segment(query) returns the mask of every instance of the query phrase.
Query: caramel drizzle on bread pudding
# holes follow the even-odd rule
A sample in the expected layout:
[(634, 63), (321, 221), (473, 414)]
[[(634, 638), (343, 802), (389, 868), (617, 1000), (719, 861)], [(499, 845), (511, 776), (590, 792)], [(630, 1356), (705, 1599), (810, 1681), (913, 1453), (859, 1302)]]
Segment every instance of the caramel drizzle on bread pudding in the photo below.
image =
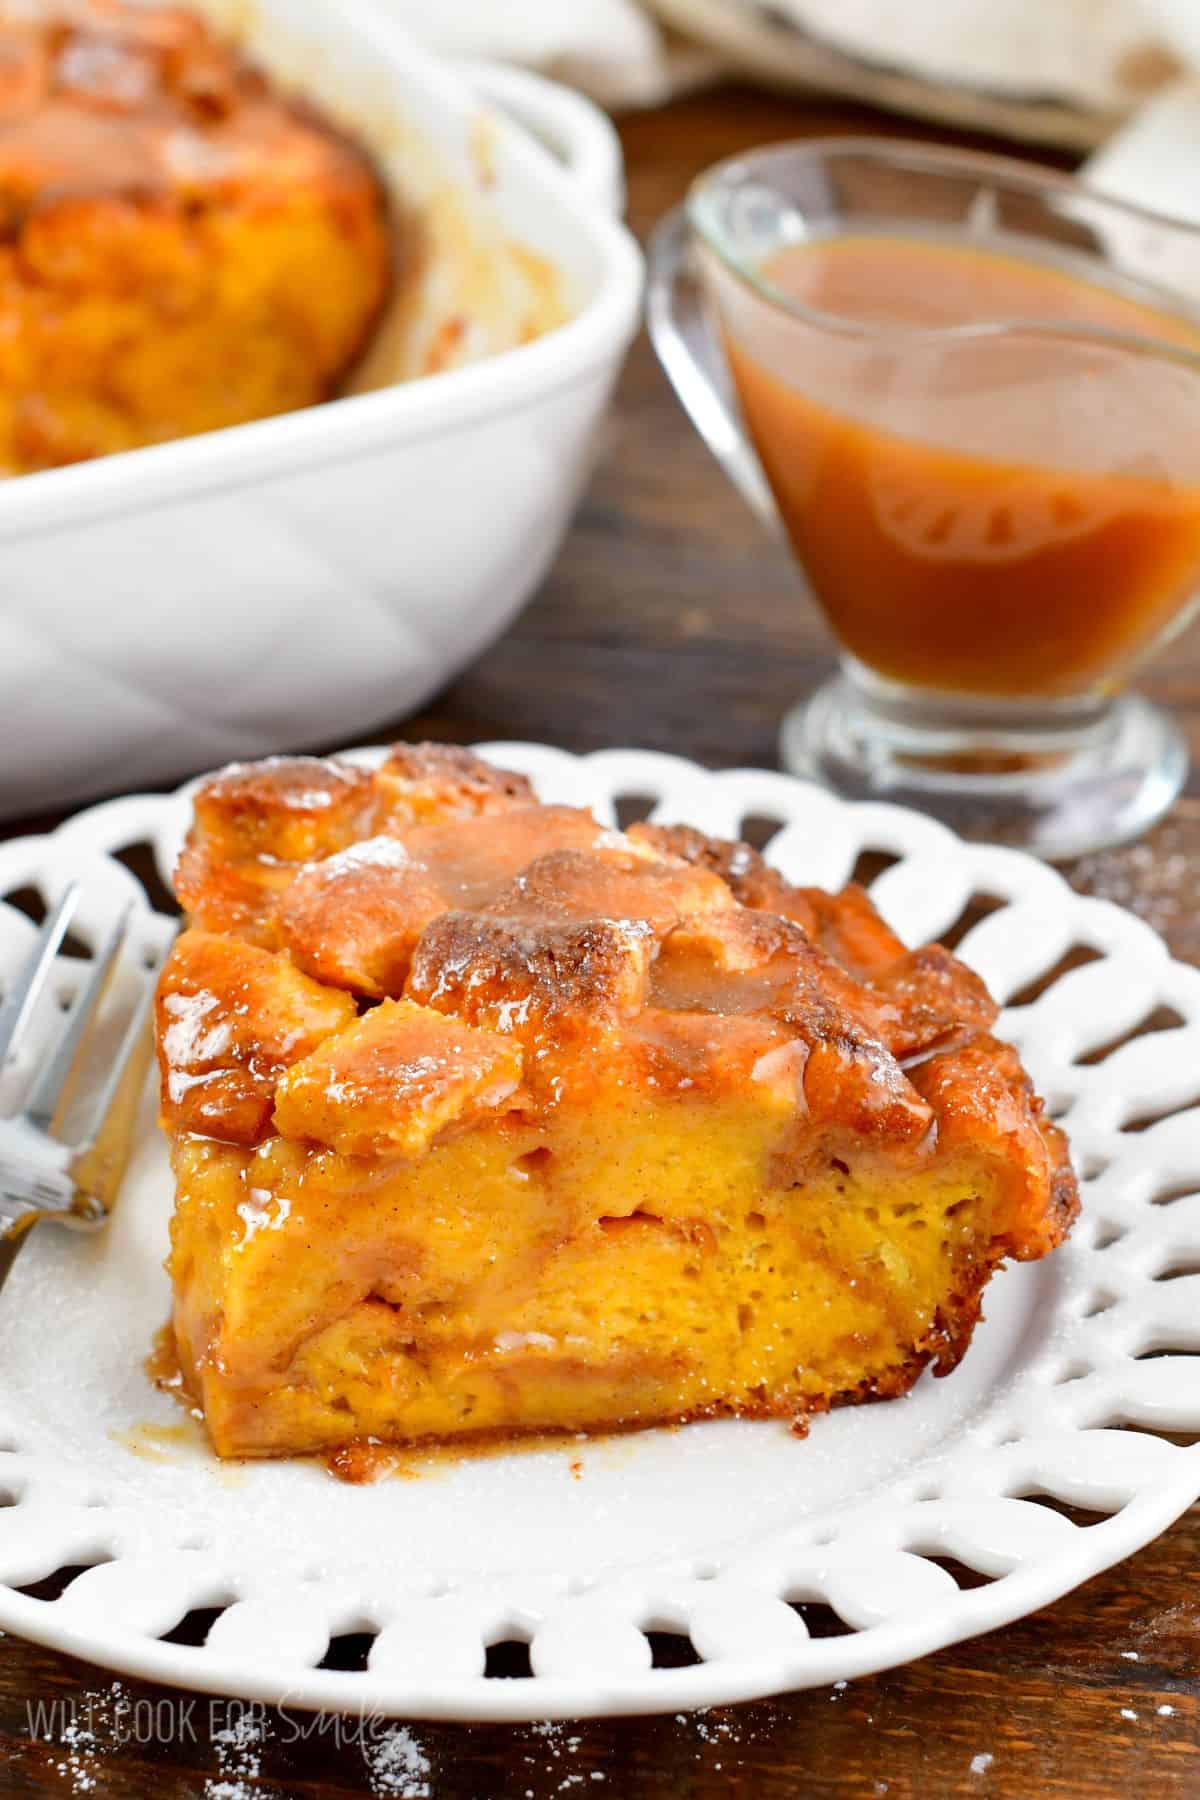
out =
[(221, 1453), (266, 1454), (327, 1449), (366, 1435), (400, 1443), (504, 1431), (595, 1430), (726, 1412), (798, 1419), (837, 1402), (904, 1392), (931, 1360), (947, 1371), (967, 1349), (988, 1276), (1003, 1258), (1037, 1259), (1063, 1240), (1079, 1204), (1064, 1138), (1047, 1119), (1014, 1050), (991, 1035), (997, 1009), (980, 980), (942, 947), (905, 948), (857, 886), (836, 895), (790, 884), (751, 848), (676, 826), (605, 827), (580, 808), (539, 805), (528, 783), (458, 749), (399, 746), (378, 770), (299, 757), (230, 768), (201, 788), (176, 884), (190, 920), (161, 979), (158, 1024), (163, 1116), (179, 1186), (171, 1261), (180, 1365)]

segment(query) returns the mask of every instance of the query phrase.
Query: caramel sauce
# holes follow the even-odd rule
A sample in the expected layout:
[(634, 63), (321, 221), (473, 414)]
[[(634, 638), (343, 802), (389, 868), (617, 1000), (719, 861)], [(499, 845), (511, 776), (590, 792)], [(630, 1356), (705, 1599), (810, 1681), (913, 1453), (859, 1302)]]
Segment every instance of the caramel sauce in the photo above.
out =
[[(150, 1351), (144, 1361), (144, 1369), (154, 1386), (182, 1407), (192, 1419), (203, 1421), (203, 1414), (188, 1389), (179, 1358), (173, 1325), (168, 1321), (156, 1331)], [(182, 1428), (155, 1428), (162, 1431)]]
[[(726, 346), (743, 412), (798, 558), (839, 640), (868, 668), (897, 682), (985, 697), (1044, 697), (1091, 693), (1119, 681), (1200, 587), (1200, 465), (1193, 450), (1200, 380), (1161, 361), (1097, 348), (1088, 368), (1078, 341), (1043, 333), (981, 337), (954, 350), (954, 364), (927, 339), (890, 350), (800, 323), (775, 328), (769, 356), (733, 336)], [(1200, 331), (1174, 317), (1052, 267), (972, 248), (886, 236), (843, 237), (789, 247), (763, 266), (771, 285), (820, 312), (861, 324), (935, 329), (1000, 319), (1089, 326), (1200, 352)], [(1158, 376), (1142, 410), (1152, 453), (1122, 441), (1123, 426), (1105, 425), (1106, 402), (1121, 421), (1138, 411), (1135, 390)], [(1172, 471), (1187, 456), (1194, 470), (1182, 481)]]
[(140, 1460), (157, 1464), (175, 1464), (188, 1459), (178, 1453), (208, 1447), (201, 1426), (185, 1421), (177, 1425), (163, 1425), (147, 1421), (142, 1421), (122, 1431), (114, 1431), (110, 1434), (113, 1440)]
[(183, 1392), (183, 1380), (173, 1328), (169, 1321), (156, 1331), (150, 1351), (145, 1360), (145, 1371), (156, 1387), (176, 1398)]
[(143, 1365), (147, 1375), (156, 1388), (178, 1404), (187, 1416), (174, 1423), (140, 1421), (124, 1430), (111, 1432), (112, 1439), (140, 1460), (156, 1463), (171, 1463), (181, 1460), (178, 1453), (207, 1448), (202, 1411), (195, 1405), (187, 1388), (179, 1360), (173, 1328), (169, 1321), (157, 1330)]
[[(372, 1438), (356, 1438), (316, 1457), (329, 1474), (348, 1485), (370, 1485), (385, 1479), (418, 1480), (442, 1476), (461, 1464), (490, 1459), (498, 1455), (533, 1455), (550, 1451), (561, 1452), (585, 1442), (590, 1453), (602, 1451), (607, 1462), (643, 1433), (641, 1424), (613, 1425), (603, 1430), (582, 1432), (514, 1427), (482, 1430), (456, 1439), (410, 1444), (393, 1444)], [(582, 1456), (577, 1453), (567, 1463), (567, 1472), (574, 1481), (582, 1480), (587, 1468)], [(672, 1433), (679, 1428), (676, 1421), (655, 1422), (655, 1430)]]
[(119, 193), (163, 196), (178, 190), (202, 191), (252, 176), (287, 183), (319, 164), (325, 180), (340, 172), (357, 180), (364, 159), (356, 149), (326, 128), (317, 146), (302, 109), (273, 94), (260, 71), (218, 41), (201, 19), (182, 8), (124, 6), (109, 0), (40, 0), (25, 14), (0, 19), (0, 172), (7, 198)]
[(448, 1442), (417, 1444), (392, 1444), (371, 1438), (357, 1438), (319, 1455), (317, 1459), (331, 1476), (348, 1485), (371, 1485), (386, 1479), (414, 1481), (442, 1476), (463, 1463), (486, 1460), (498, 1454), (532, 1454), (547, 1450), (559, 1450), (576, 1439), (573, 1433), (490, 1431)]
[(371, 1439), (354, 1439), (322, 1455), (319, 1459), (329, 1474), (348, 1485), (371, 1485), (386, 1478), (419, 1479), (421, 1471), (415, 1466), (411, 1454), (402, 1448)]

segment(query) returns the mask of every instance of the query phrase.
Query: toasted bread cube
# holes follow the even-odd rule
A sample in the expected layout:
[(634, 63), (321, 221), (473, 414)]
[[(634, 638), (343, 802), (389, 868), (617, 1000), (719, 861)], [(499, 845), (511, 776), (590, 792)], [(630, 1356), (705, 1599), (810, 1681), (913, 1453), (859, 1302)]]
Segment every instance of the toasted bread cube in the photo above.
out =
[(444, 899), (430, 870), (397, 839), (378, 836), (312, 865), (291, 882), (278, 907), (277, 922), (281, 938), (299, 966), (322, 981), (372, 998), (401, 995), (414, 947), (424, 926), (444, 909)]
[(279, 945), (275, 911), (299, 869), (363, 836), (376, 799), (371, 774), (347, 764), (306, 757), (278, 758), (255, 764), (232, 764), (202, 785), (196, 794), (194, 824), (174, 875), (175, 892), (193, 923), (207, 930), (231, 933), (270, 949)]
[(323, 1143), (345, 1155), (422, 1156), (449, 1126), (464, 1128), (510, 1104), (521, 1080), (522, 1056), (519, 1045), (408, 1001), (384, 1001), (351, 1027), (294, 1066), (279, 1080), (274, 1123), (285, 1136)]
[(163, 970), (156, 1002), (162, 1119), (169, 1129), (216, 1135), (229, 1142), (253, 1144), (269, 1133), (277, 1074), (356, 1019), (352, 997), (309, 980), (285, 958), (231, 937), (191, 930), (179, 937)]
[(370, 773), (347, 763), (311, 757), (280, 757), (253, 764), (233, 763), (202, 785), (195, 798), (195, 836), (208, 845), (213, 854), (237, 860), (268, 857), (278, 862), (300, 863), (335, 852), (360, 836), (374, 794)]
[(401, 837), (375, 837), (313, 865), (294, 878), (278, 908), (278, 930), (299, 965), (317, 978), (371, 997), (400, 996), (413, 953), (424, 927), (451, 907), (483, 905), (541, 851), (569, 845), (592, 845), (607, 836), (589, 814), (573, 808), (530, 808), (410, 829)]
[(644, 920), (661, 933), (686, 918), (733, 910), (734, 903), (726, 884), (705, 870), (630, 854), (624, 846), (614, 846), (602, 840), (589, 850), (557, 850), (534, 858), (488, 906), (488, 911), (555, 917)]
[(395, 745), (377, 775), (383, 829), (401, 831), (417, 826), (535, 806), (536, 798), (526, 776), (497, 768), (460, 746), (429, 743)]

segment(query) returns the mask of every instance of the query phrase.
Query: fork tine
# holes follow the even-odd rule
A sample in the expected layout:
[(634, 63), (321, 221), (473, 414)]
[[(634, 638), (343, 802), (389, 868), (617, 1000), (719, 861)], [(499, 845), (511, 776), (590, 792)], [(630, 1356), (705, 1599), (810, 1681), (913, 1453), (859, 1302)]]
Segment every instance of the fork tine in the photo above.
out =
[(74, 1140), (77, 1154), (85, 1154), (99, 1144), (106, 1127), (115, 1114), (122, 1092), (131, 1082), (136, 1089), (135, 1101), (140, 1094), (141, 1080), (148, 1058), (144, 1053), (148, 1048), (146, 1021), (154, 1000), (160, 973), (172, 940), (167, 940), (144, 951), (138, 973), (139, 991), (132, 1007), (109, 1073), (90, 1107), (86, 1118), (80, 1121)]
[(92, 964), (88, 975), (74, 998), (61, 1036), (51, 1057), (39, 1072), (23, 1109), (24, 1116), (32, 1126), (49, 1134), (67, 1088), (86, 1030), (103, 994), (124, 941), (131, 907), (127, 905)]
[(78, 900), (80, 891), (78, 883), (72, 882), (64, 890), (57, 905), (44, 920), (33, 949), (0, 1007), (0, 1069), (4, 1065), (19, 1042), (52, 969), (57, 952), (66, 934)]
[(128, 1159), (133, 1140), (145, 1077), (152, 1053), (149, 1017), (157, 989), (158, 977), (168, 947), (166, 943), (144, 959), (140, 973), (141, 991), (127, 1021), (111, 1072), (72, 1153), (71, 1174), (76, 1186), (76, 1213), (92, 1222), (102, 1219), (112, 1208)]

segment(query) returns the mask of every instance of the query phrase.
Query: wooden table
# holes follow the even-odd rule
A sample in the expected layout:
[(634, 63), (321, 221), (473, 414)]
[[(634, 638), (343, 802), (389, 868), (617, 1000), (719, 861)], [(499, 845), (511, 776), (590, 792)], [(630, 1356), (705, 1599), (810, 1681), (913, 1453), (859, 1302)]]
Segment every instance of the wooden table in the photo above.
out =
[[(426, 1794), (437, 1800), (738, 1796), (758, 1800), (815, 1795), (927, 1800), (949, 1795), (1029, 1800), (1042, 1796), (1200, 1796), (1200, 1509), (1138, 1556), (1037, 1617), (880, 1678), (703, 1716), (606, 1722), (553, 1729), (414, 1727), (411, 1739), (300, 1738), (300, 1715), (250, 1719), (242, 1748), (212, 1733), (234, 1722), (222, 1706), (125, 1681), (11, 1638), (0, 1645), (0, 1794), (250, 1798), (254, 1795)], [(633, 353), (610, 424), (602, 463), (554, 575), (512, 633), (405, 732), (462, 740), (519, 736), (585, 749), (618, 742), (661, 747), (717, 764), (775, 764), (777, 723), (786, 707), (829, 670), (831, 647), (780, 550), (768, 542), (690, 431), (643, 341)], [(625, 128), (634, 227), (642, 234), (706, 163), (747, 145), (816, 132), (906, 128), (850, 107), (793, 103), (732, 88), (629, 120)], [(1071, 872), (1078, 886), (1133, 906), (1166, 934), (1176, 953), (1200, 962), (1200, 788), (1196, 780), (1172, 816), (1143, 844), (1089, 859)], [(1200, 635), (1192, 632), (1145, 679), (1146, 690), (1175, 709), (1200, 754)], [(75, 1743), (38, 1741), (31, 1704), (75, 1702)]]

